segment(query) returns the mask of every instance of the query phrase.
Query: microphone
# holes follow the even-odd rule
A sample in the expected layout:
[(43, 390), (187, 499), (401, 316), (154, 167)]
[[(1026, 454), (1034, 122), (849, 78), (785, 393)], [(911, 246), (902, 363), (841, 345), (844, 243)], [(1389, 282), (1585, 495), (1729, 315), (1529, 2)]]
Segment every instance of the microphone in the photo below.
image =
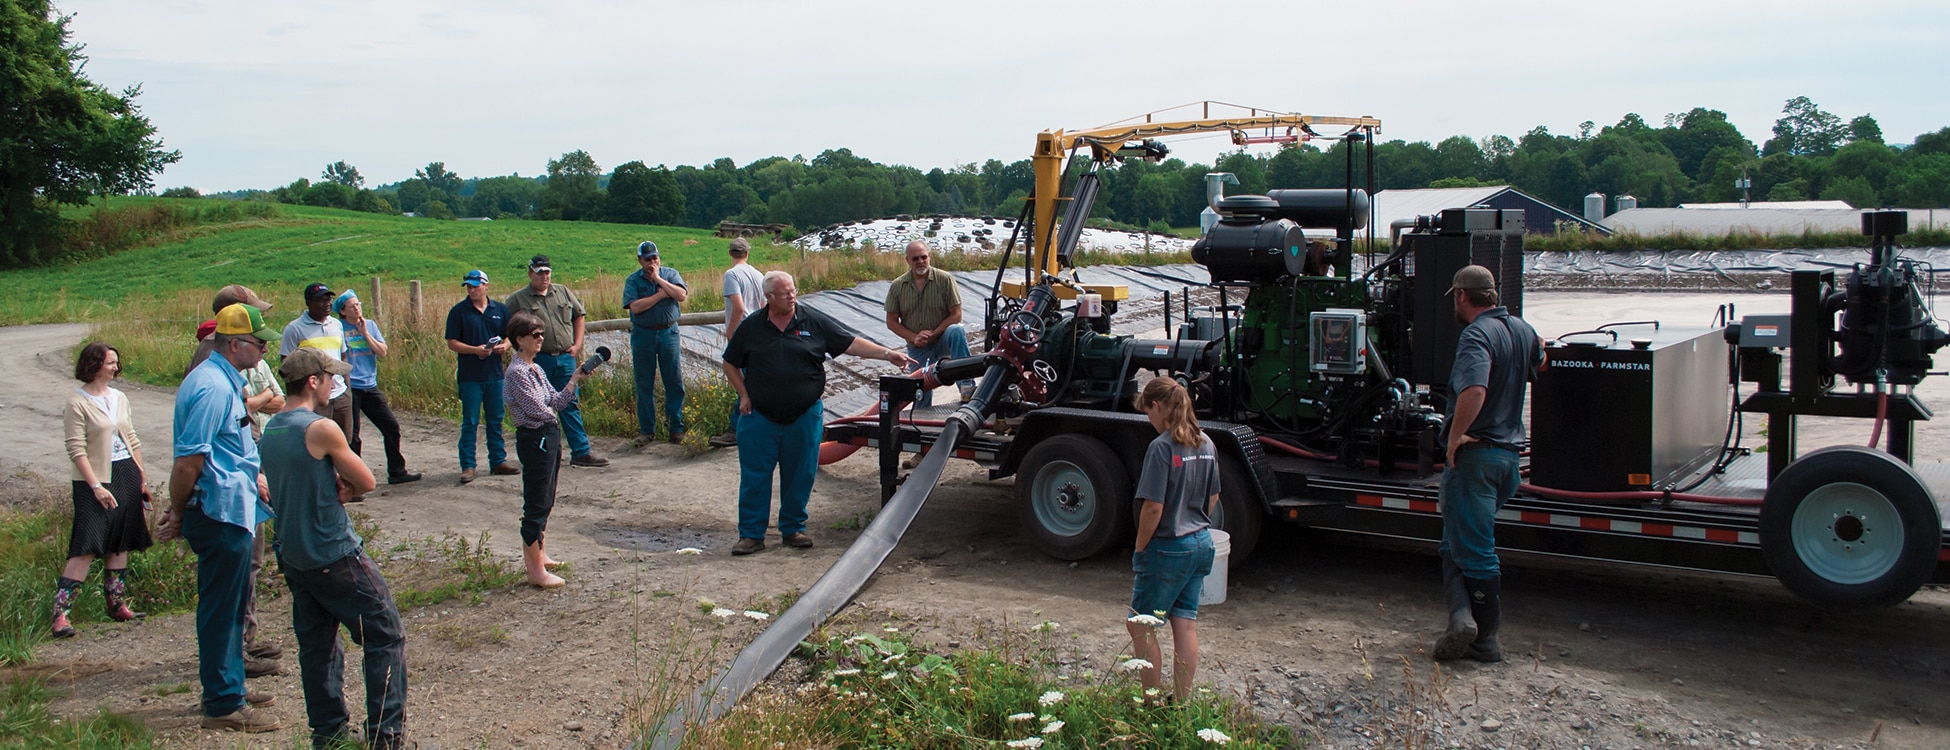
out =
[(588, 358), (581, 364), (579, 369), (585, 374), (593, 373), (599, 367), (609, 362), (612, 356), (611, 350), (605, 346), (597, 346), (594, 356)]

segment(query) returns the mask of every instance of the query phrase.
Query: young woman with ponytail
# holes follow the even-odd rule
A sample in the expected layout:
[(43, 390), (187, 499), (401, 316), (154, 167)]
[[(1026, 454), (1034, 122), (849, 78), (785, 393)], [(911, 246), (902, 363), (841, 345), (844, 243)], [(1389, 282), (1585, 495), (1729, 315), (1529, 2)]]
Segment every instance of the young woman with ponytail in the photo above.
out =
[(1139, 670), (1145, 688), (1161, 688), (1161, 652), (1156, 630), (1169, 621), (1175, 651), (1172, 696), (1182, 701), (1192, 687), (1197, 664), (1196, 618), (1200, 593), (1214, 561), (1210, 514), (1220, 498), (1219, 469), (1214, 443), (1200, 431), (1186, 388), (1170, 377), (1160, 377), (1149, 381), (1136, 397), (1135, 407), (1145, 413), (1159, 434), (1147, 447), (1136, 492), (1140, 505), (1133, 563), (1135, 578), (1128, 628), (1134, 643), (1134, 656), (1151, 664)]

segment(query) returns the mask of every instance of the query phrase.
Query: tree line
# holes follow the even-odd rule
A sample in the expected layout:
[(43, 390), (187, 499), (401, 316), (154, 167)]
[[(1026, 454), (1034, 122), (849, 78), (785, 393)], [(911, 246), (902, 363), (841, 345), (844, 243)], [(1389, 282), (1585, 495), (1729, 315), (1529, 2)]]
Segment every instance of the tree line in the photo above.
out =
[[(1657, 127), (1633, 113), (1606, 127), (1585, 121), (1575, 134), (1554, 134), (1541, 125), (1516, 138), (1451, 136), (1436, 143), (1390, 140), (1374, 145), (1374, 181), (1379, 189), (1509, 185), (1575, 211), (1587, 193), (1632, 194), (1645, 207), (1741, 200), (1744, 190), (1755, 201), (1844, 200), (1857, 207), (1896, 206), (1918, 208), (1950, 206), (1950, 127), (1918, 135), (1909, 146), (1886, 144), (1877, 120), (1866, 114), (1845, 120), (1801, 96), (1787, 102), (1768, 139), (1757, 145), (1729, 122), (1725, 112), (1703, 108), (1667, 115)], [(406, 181), (363, 190), (355, 169), (341, 162), (328, 166), (317, 184), (303, 179), (265, 194), (273, 200), (367, 210), (398, 210), (435, 218), (472, 217), (599, 221), (712, 228), (721, 221), (786, 224), (803, 229), (901, 214), (1015, 215), (1034, 181), (1029, 159), (928, 169), (877, 163), (840, 147), (810, 158), (772, 156), (742, 165), (723, 157), (703, 166), (654, 167), (632, 160), (605, 172), (592, 154), (578, 149), (548, 161), (544, 175), (462, 179), (438, 161)], [(1213, 171), (1231, 172), (1241, 180), (1234, 193), (1261, 193), (1271, 188), (1340, 187), (1347, 181), (1346, 143), (1336, 141), (1324, 149), (1304, 142), (1266, 154), (1231, 152), (1207, 163), (1129, 161), (1106, 169), (1094, 218), (1159, 230), (1194, 225), (1205, 204), (1203, 175)], [(1366, 185), (1364, 158), (1355, 164), (1357, 186)]]

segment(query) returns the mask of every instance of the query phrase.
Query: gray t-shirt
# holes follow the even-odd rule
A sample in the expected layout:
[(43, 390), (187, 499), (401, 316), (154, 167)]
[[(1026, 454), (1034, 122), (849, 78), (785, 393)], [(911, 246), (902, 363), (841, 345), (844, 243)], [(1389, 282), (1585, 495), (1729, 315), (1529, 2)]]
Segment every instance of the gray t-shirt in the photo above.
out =
[(1211, 496), (1220, 493), (1219, 470), (1215, 448), (1210, 438), (1201, 434), (1201, 444), (1195, 448), (1178, 445), (1167, 432), (1159, 434), (1147, 447), (1135, 496), (1145, 502), (1161, 502), (1164, 506), (1163, 515), (1153, 538), (1178, 538), (1209, 527), (1211, 523), (1207, 508)]
[[(748, 316), (766, 305), (762, 287), (763, 275), (748, 263), (739, 263), (724, 272), (722, 282), (722, 295), (727, 298), (735, 295), (740, 297), (744, 312)], [(728, 327), (735, 328), (741, 321), (728, 321)], [(728, 300), (725, 308), (729, 312), (730, 306)]]
[[(1461, 333), (1450, 378), (1450, 386), (1457, 395), (1470, 386), (1485, 386), (1485, 402), (1474, 422), (1464, 428), (1467, 435), (1503, 448), (1520, 451), (1526, 436), (1522, 412), (1525, 387), (1532, 374), (1543, 364), (1543, 354), (1535, 330), (1520, 318), (1509, 315), (1506, 308), (1499, 306), (1480, 313)], [(1447, 415), (1453, 423), (1455, 403), (1452, 398)], [(1449, 424), (1442, 433), (1443, 444), (1447, 444)]]
[(264, 471), (275, 513), (274, 524), (278, 560), (294, 569), (308, 571), (324, 568), (353, 553), (361, 544), (338, 497), (336, 470), (329, 459), (314, 458), (306, 447), (305, 433), (312, 423), (327, 418), (307, 409), (294, 409), (275, 415), (266, 425), (260, 445)]

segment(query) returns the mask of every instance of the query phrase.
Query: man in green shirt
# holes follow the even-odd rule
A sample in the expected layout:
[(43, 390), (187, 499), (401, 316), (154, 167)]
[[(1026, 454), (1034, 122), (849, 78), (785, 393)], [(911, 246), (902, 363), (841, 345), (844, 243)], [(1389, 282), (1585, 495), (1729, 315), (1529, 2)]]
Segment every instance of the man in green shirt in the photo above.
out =
[[(527, 311), (543, 321), (543, 343), (534, 360), (546, 374), (551, 385), (559, 391), (565, 386), (576, 368), (585, 342), (585, 309), (569, 287), (552, 282), (552, 265), (547, 255), (532, 256), (528, 266), (529, 285), (514, 292), (504, 301), (511, 313)], [(557, 414), (566, 441), (572, 455), (571, 465), (583, 467), (603, 467), (609, 464), (607, 459), (594, 455), (579, 410), (579, 399), (571, 399), (568, 406)]]
[[(930, 248), (917, 239), (907, 245), (905, 253), (909, 271), (892, 281), (885, 304), (887, 328), (907, 342), (908, 353), (915, 361), (914, 370), (929, 366), (941, 359), (971, 356), (962, 325), (962, 307), (958, 289), (951, 275), (930, 265)], [(957, 383), (964, 401), (974, 392), (975, 381), (970, 379)], [(915, 400), (918, 407), (932, 406), (932, 392), (923, 391)]]

